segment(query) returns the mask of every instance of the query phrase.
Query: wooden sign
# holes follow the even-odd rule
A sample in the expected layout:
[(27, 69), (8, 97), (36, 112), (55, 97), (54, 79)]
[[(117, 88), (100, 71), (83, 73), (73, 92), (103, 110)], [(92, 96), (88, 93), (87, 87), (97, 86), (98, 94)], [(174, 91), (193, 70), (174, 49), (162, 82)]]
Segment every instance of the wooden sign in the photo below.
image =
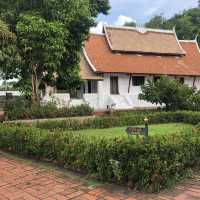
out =
[(146, 128), (136, 127), (129, 127), (126, 129), (126, 133), (129, 135), (142, 135), (146, 136), (147, 134), (147, 129)]

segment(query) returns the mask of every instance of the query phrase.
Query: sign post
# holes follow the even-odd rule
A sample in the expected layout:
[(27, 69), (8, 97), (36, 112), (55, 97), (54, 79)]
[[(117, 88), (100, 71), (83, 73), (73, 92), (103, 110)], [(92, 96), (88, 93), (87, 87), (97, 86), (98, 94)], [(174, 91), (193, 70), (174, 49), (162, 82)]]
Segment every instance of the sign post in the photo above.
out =
[(146, 117), (145, 116), (144, 123), (145, 121), (145, 125), (146, 137), (150, 136), (149, 135), (149, 126), (148, 128), (149, 119)]
[(145, 137), (148, 137), (149, 135), (149, 131), (148, 122), (149, 122), (148, 118), (145, 118), (144, 120), (145, 124), (145, 128), (137, 127), (129, 127), (126, 129), (126, 133), (130, 136), (133, 135), (131, 136), (135, 136), (139, 137), (137, 136), (142, 135)]

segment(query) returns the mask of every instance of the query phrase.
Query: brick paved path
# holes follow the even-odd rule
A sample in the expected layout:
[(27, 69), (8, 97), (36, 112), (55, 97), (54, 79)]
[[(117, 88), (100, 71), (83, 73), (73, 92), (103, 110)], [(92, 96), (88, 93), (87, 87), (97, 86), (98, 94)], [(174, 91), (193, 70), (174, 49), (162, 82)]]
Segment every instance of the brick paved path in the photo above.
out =
[(81, 180), (70, 176), (62, 176), (58, 170), (51, 168), (43, 167), (39, 164), (31, 163), (25, 160), (14, 158), (9, 155), (0, 152), (0, 200), (41, 200), (65, 200), (69, 199), (78, 200), (143, 200), (200, 200), (200, 176), (190, 181), (186, 184), (179, 185), (175, 189), (168, 191), (164, 191), (159, 194), (149, 194), (141, 193), (116, 186), (110, 185), (105, 186), (93, 187), (87, 184)]

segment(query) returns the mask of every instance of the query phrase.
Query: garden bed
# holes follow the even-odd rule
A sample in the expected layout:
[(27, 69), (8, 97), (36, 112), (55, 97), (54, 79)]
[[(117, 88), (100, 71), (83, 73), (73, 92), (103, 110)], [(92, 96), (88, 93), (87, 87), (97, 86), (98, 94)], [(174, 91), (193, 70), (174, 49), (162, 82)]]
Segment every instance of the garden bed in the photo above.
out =
[(51, 130), (57, 129), (70, 130), (75, 130), (96, 129), (101, 129), (117, 127), (134, 126), (143, 125), (144, 123), (144, 119), (146, 116), (149, 120), (149, 124), (156, 124), (177, 123), (181, 123), (197, 125), (200, 121), (200, 112), (185, 111), (169, 112), (158, 112), (152, 111), (154, 112), (131, 112), (126, 114), (124, 113), (119, 114), (115, 114), (108, 116), (100, 117), (96, 117), (91, 119), (87, 119), (80, 122), (81, 121), (71, 120), (56, 120), (41, 122), (36, 123), (35, 126), (39, 128)]
[(149, 189), (152, 191), (158, 191), (163, 188), (170, 186), (177, 181), (189, 175), (193, 167), (198, 167), (200, 162), (200, 144), (199, 133), (197, 130), (187, 129), (170, 134), (159, 134), (153, 135), (148, 138), (138, 137), (111, 137), (107, 139), (103, 137), (91, 137), (87, 135), (58, 130), (50, 131), (22, 125), (6, 124), (0, 126), (0, 149), (9, 151), (47, 161), (52, 162), (73, 170), (91, 175), (103, 181), (110, 181), (125, 185), (139, 189)]
[[(99, 118), (89, 119), (80, 123), (76, 121), (53, 121), (38, 123), (31, 126), (27, 124), (0, 124), (0, 149), (20, 154), (55, 163), (60, 166), (92, 176), (103, 181), (113, 182), (135, 188), (140, 189), (147, 189), (153, 191), (157, 191), (170, 186), (180, 180), (191, 175), (192, 169), (200, 166), (200, 131), (199, 126), (192, 126), (200, 121), (200, 113), (196, 112), (162, 112), (160, 113), (151, 113), (148, 115), (151, 124), (158, 124), (156, 125), (150, 125), (150, 133), (148, 138), (140, 137), (127, 137), (124, 128), (128, 126), (142, 125), (145, 114), (141, 114), (125, 116), (114, 116)], [(121, 128), (115, 128), (107, 129), (110, 127), (116, 127), (121, 125)], [(90, 130), (83, 130), (88, 127)], [(181, 122), (186, 124), (178, 124)]]

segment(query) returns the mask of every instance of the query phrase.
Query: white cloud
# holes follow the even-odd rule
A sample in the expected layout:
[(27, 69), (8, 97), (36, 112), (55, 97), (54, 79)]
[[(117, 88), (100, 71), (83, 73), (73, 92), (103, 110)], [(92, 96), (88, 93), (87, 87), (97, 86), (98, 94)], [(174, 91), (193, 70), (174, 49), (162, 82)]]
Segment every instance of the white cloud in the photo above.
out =
[(92, 27), (90, 30), (91, 33), (102, 33), (103, 29), (103, 26), (108, 23), (101, 21), (97, 24), (97, 26), (96, 27)]
[(159, 9), (158, 7), (152, 7), (151, 9), (150, 7), (148, 11), (147, 9), (146, 16), (151, 16), (155, 14)]
[(125, 24), (126, 22), (130, 23), (128, 22), (135, 22), (136, 24), (136, 21), (130, 17), (122, 15), (120, 15), (117, 19), (115, 23), (115, 25), (117, 25), (121, 26)]
[[(143, 24), (151, 19), (153, 16), (158, 15), (162, 13), (164, 17), (168, 18), (172, 17), (175, 13), (179, 13), (186, 9), (195, 8), (198, 4), (198, 0), (110, 0), (111, 4), (111, 6), (110, 15), (106, 16), (100, 15), (99, 20), (102, 21), (106, 21), (110, 24), (114, 24), (119, 15), (125, 16), (129, 16), (131, 18), (136, 20), (138, 25), (139, 24)], [(122, 23), (123, 22), (118, 23), (121, 25)]]

